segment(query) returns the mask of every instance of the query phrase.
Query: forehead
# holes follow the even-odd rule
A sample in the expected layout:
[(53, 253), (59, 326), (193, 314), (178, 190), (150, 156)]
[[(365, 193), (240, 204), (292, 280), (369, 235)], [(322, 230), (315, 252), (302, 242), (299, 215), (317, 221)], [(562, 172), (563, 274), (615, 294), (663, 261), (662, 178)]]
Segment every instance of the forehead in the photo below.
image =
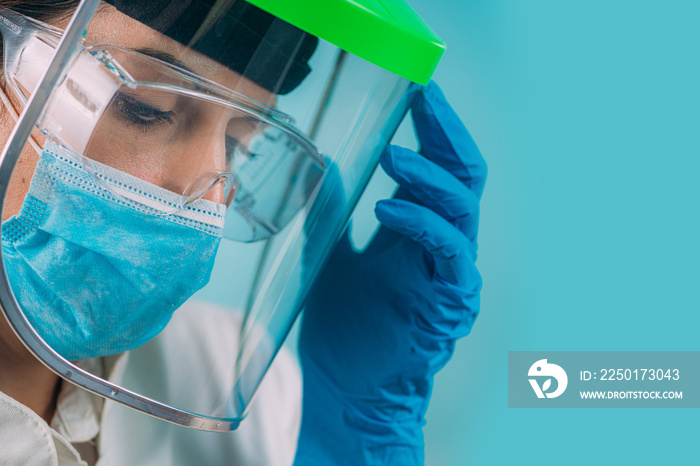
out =
[(103, 4), (88, 27), (88, 34), (86, 38), (89, 45), (106, 44), (115, 45), (134, 50), (142, 50), (147, 49), (168, 54), (179, 61), (196, 74), (269, 105), (274, 105), (277, 95), (260, 86), (256, 83), (214, 60), (150, 28), (117, 10), (110, 5)]

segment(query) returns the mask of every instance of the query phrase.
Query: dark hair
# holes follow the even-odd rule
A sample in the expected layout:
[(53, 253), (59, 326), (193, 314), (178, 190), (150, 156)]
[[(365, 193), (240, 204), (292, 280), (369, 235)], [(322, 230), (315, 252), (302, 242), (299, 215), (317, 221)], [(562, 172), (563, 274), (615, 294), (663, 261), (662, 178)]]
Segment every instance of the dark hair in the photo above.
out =
[[(165, 35), (206, 55), (248, 78), (265, 88), (277, 94), (286, 94), (298, 86), (312, 70), (307, 63), (319, 43), (317, 38), (246, 2), (234, 2), (218, 19), (216, 25), (192, 45), (191, 40), (197, 32), (196, 28), (216, 5), (216, 0), (192, 0), (186, 3), (187, 8), (185, 12), (170, 0), (105, 0), (121, 12)], [(79, 3), (79, 0), (0, 0), (0, 8), (7, 8), (26, 16), (48, 23), (64, 19), (71, 15)], [(0, 70), (3, 63), (3, 49), (0, 37)], [(265, 54), (256, 53), (261, 48), (265, 50)], [(226, 42), (232, 44), (227, 47), (221, 47)], [(178, 13), (173, 16), (170, 10)], [(167, 21), (172, 16), (173, 20)]]
[(8, 8), (27, 16), (46, 22), (50, 23), (52, 19), (63, 19), (72, 13), (79, 3), (79, 0), (0, 0), (0, 8)]
[[(174, 40), (217, 61), (275, 94), (286, 94), (296, 88), (312, 70), (308, 63), (318, 44), (318, 38), (245, 1), (195, 0), (176, 2), (169, 0), (104, 0), (122, 13)], [(207, 27), (199, 28), (208, 22)]]

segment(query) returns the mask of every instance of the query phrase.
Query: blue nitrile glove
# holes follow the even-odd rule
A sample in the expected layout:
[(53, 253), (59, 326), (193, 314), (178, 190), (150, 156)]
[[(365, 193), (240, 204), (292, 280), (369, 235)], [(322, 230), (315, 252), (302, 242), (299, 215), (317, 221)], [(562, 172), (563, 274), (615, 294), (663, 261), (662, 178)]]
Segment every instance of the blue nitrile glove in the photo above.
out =
[(424, 454), (422, 428), (435, 374), (447, 363), (453, 352), (456, 339), (468, 334), (478, 313), (481, 278), (475, 266), (479, 203), (486, 176), (486, 166), (475, 143), (436, 85), (432, 82), (416, 96), (412, 109), (417, 134), (422, 146), (421, 154), (396, 146), (388, 146), (381, 157), (381, 166), (401, 186), (394, 199), (379, 201), (375, 211), (382, 227), (368, 248), (358, 255), (352, 249), (345, 234), (307, 298), (300, 339), (300, 352), (304, 376), (304, 401), (302, 425), (296, 461), (296, 465), (403, 465), (424, 464)]

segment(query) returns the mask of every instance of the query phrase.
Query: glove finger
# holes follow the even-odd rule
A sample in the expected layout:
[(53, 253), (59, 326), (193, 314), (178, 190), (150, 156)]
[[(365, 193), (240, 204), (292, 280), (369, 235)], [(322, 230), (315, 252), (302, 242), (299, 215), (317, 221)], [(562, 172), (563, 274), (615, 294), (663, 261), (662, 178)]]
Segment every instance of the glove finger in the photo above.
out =
[(476, 285), (480, 288), (481, 280), (475, 266), (476, 254), (476, 248), (467, 237), (454, 226), (435, 212), (424, 206), (400, 200), (391, 199), (379, 201), (375, 208), (375, 213), (379, 221), (385, 226), (390, 229), (407, 236), (423, 246), (435, 261), (435, 274), (444, 282), (456, 285), (465, 290), (471, 290)]
[[(370, 256), (375, 255), (390, 248), (405, 238), (405, 235), (398, 233), (395, 231), (381, 225), (374, 237), (363, 253)], [(394, 199), (400, 199), (409, 201), (415, 203), (420, 204), (420, 201), (407, 190), (405, 188), (399, 187), (392, 197)]]
[(430, 82), (415, 98), (412, 105), (412, 115), (417, 135), (421, 145), (421, 153), (455, 176), (480, 198), (483, 191), (487, 172), (487, 166), (477, 146), (465, 126), (446, 100), (441, 90), (434, 82)]
[(418, 199), (420, 203), (437, 213), (454, 225), (473, 242), (476, 238), (478, 229), (479, 201), (477, 195), (463, 184), (454, 176), (443, 168), (419, 154), (411, 150), (396, 146), (387, 146), (380, 159), (381, 166), (389, 176)]

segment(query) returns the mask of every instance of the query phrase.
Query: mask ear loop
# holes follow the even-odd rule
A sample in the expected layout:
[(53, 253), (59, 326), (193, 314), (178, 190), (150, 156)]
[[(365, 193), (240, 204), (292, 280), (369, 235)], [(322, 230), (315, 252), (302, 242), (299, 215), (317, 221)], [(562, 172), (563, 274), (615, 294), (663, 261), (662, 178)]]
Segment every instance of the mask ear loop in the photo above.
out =
[[(0, 99), (3, 103), (15, 122), (18, 122), (19, 116), (11, 102), (0, 85)], [(28, 142), (39, 156), (43, 153), (41, 148), (31, 135), (30, 136)]]

